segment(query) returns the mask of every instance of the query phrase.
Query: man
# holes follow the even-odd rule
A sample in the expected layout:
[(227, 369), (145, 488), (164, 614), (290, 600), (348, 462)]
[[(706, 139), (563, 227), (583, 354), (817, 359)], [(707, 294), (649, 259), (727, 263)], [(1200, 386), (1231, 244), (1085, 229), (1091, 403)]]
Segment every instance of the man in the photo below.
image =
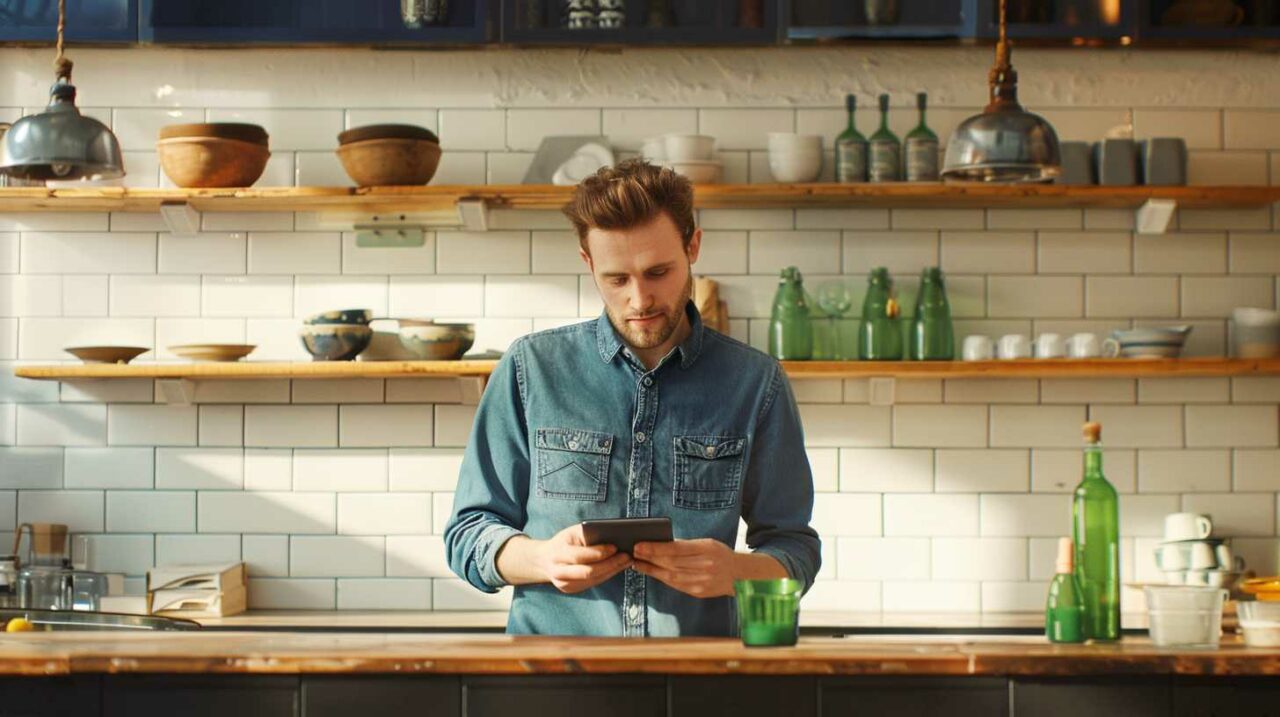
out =
[[(736, 635), (733, 580), (791, 577), (810, 587), (820, 565), (819, 538), (809, 526), (814, 492), (797, 409), (781, 365), (767, 355), (704, 327), (690, 298), (702, 234), (694, 225), (691, 183), (671, 170), (632, 160), (582, 181), (565, 211), (579, 233), (580, 255), (590, 269), (606, 308), (597, 320), (532, 334), (516, 341), (497, 366), (481, 401), (464, 460), (444, 541), (452, 570), (482, 591), (493, 592), (510, 583), (516, 586), (508, 623), (509, 633), (647, 636)], [(676, 541), (637, 543), (632, 557), (607, 545), (585, 545), (580, 523), (587, 519), (670, 516)], [(746, 520), (749, 553), (733, 552), (740, 517)]]

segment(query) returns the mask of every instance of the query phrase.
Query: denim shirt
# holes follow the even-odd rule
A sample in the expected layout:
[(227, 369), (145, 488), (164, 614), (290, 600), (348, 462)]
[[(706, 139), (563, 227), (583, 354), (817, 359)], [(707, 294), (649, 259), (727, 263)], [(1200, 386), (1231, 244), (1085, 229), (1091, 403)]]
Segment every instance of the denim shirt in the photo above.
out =
[[(811, 526), (813, 485), (794, 396), (777, 360), (704, 326), (691, 302), (685, 309), (693, 331), (651, 371), (629, 353), (604, 313), (596, 320), (528, 335), (516, 341), (498, 364), (482, 397), (466, 451), (444, 540), (451, 570), (480, 590), (491, 593), (505, 585), (494, 560), (503, 543), (519, 533), (541, 541), (582, 520), (628, 517), (670, 517), (675, 539), (714, 538), (733, 548), (742, 517), (749, 549), (773, 557), (808, 590), (820, 566), (820, 540)], [(567, 595), (550, 584), (516, 585), (507, 625), (508, 633), (619, 636), (730, 636), (738, 633), (733, 597), (696, 598), (628, 568), (595, 588)]]

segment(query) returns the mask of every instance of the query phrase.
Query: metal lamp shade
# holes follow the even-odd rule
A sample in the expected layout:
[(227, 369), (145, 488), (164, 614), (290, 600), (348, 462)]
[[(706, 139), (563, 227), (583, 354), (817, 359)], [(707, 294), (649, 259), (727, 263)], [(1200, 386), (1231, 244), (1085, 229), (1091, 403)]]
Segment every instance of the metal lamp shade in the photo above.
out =
[(1059, 142), (1053, 127), (1041, 117), (1015, 106), (1009, 109), (991, 109), (967, 119), (958, 126), (947, 145), (942, 175), (944, 179), (987, 182), (1048, 182), (1059, 174), (1061, 165)]
[(109, 179), (124, 176), (125, 172), (118, 140), (107, 126), (95, 119), (82, 115), (74, 104), (75, 87), (65, 82), (59, 82), (53, 86), (50, 103), (44, 112), (17, 120), (0, 141), (0, 171), (10, 176), (33, 180)]

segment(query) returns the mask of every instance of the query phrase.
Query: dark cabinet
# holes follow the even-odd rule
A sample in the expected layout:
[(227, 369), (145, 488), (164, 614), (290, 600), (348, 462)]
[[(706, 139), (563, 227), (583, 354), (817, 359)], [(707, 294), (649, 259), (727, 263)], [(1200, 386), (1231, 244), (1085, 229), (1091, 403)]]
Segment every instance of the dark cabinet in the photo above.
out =
[(0, 677), (0, 717), (62, 717), (66, 715), (100, 715), (100, 678), (95, 675), (64, 677)]
[(275, 0), (269, 3), (258, 0), (139, 0), (141, 4), (141, 41), (161, 44), (312, 44), (335, 43), (402, 45), (461, 43), (481, 43), (487, 40), (488, 0), (449, 0), (447, 14), (442, 22), (414, 27), (408, 26), (402, 16), (400, 0)]
[(1247, 715), (1251, 717), (1280, 717), (1280, 680), (1272, 678), (1198, 678), (1181, 680), (1175, 684), (1173, 691), (1174, 717), (1233, 717), (1237, 715)]
[(626, 0), (619, 3), (621, 16), (609, 9), (572, 13), (569, 8), (577, 0), (501, 0), (501, 37), (504, 42), (526, 45), (710, 45), (775, 44), (779, 38), (779, 0), (649, 0), (641, 2)]
[(875, 2), (843, 2), (836, 0), (786, 0), (783, 5), (787, 39), (793, 40), (876, 39), (936, 39), (973, 37), (975, 28), (975, 5), (980, 0), (920, 0), (909, 2), (888, 0), (880, 4), (883, 8), (878, 11)]
[(662, 676), (572, 676), (498, 677), (465, 679), (463, 685), (464, 717), (507, 717), (513, 715), (557, 715), (586, 717), (600, 715), (615, 717), (663, 717), (666, 713), (666, 677)]
[(975, 677), (933, 678), (924, 677), (882, 678), (868, 678), (827, 679), (822, 682), (820, 702), (822, 717), (840, 717), (866, 715), (893, 715), (897, 717), (931, 717), (943, 715), (981, 715), (995, 717), (1009, 714), (1008, 681), (1002, 678), (979, 678)]
[(1035, 715), (1039, 717), (1078, 717), (1082, 715), (1124, 715), (1128, 717), (1166, 717), (1172, 713), (1172, 681), (1167, 677), (1150, 678), (1139, 676), (1099, 679), (1014, 679), (1011, 686), (1014, 715)]
[(357, 677), (333, 676), (329, 677), (306, 677), (302, 683), (302, 717), (458, 717), (461, 713), (461, 690), (459, 678), (446, 676), (365, 676)]
[[(67, 0), (66, 38), (70, 42), (110, 43), (131, 43), (137, 40), (137, 0)], [(58, 15), (58, 0), (0, 0), (0, 42), (51, 42), (55, 40)]]
[(744, 676), (678, 676), (670, 678), (670, 717), (775, 717), (779, 715), (817, 715), (818, 678), (809, 676), (784, 676), (772, 677)]
[(112, 677), (106, 680), (102, 690), (102, 709), (100, 714), (104, 717), (224, 717), (299, 717), (299, 679), (294, 677), (252, 676), (222, 676), (147, 675)]
[[(1046, 40), (1113, 41), (1125, 37), (1133, 38), (1136, 34), (1136, 3), (1140, 0), (1007, 0), (1009, 36), (1013, 38)], [(979, 38), (998, 38), (998, 0), (977, 0), (977, 28)]]

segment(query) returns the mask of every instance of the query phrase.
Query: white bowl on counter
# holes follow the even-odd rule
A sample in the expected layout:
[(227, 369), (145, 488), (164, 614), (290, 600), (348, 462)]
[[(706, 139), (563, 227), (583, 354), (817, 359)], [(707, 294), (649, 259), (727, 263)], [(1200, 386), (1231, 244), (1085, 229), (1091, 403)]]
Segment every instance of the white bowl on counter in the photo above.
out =
[(1253, 647), (1280, 647), (1280, 602), (1249, 601), (1237, 602), (1237, 610), (1246, 645)]

